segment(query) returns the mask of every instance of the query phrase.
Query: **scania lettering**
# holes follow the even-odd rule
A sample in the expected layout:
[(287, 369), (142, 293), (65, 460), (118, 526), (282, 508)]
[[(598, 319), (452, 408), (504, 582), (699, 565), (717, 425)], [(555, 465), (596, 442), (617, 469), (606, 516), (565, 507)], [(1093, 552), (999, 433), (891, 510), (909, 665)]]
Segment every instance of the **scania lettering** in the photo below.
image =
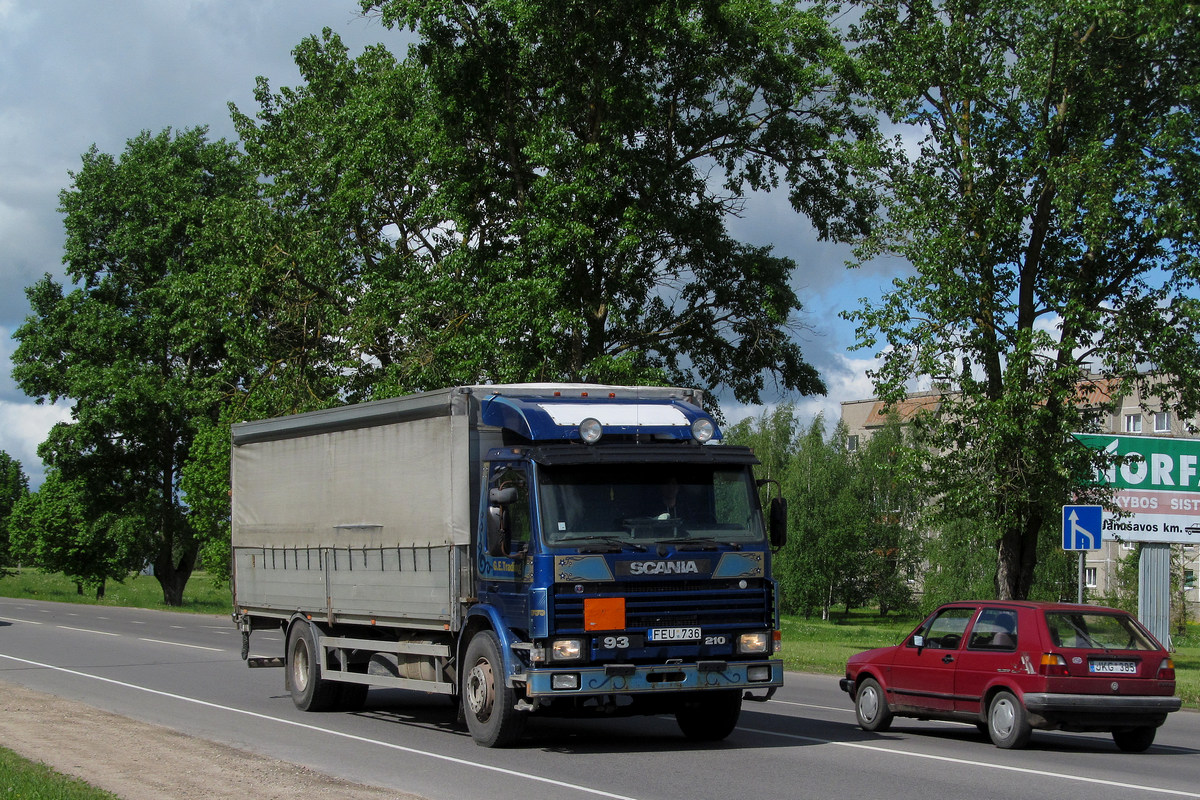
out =
[[(302, 710), (358, 709), (370, 700), (370, 687), (399, 688), (445, 695), (456, 702), (474, 739), (484, 747), (516, 744), (527, 720), (541, 716), (673, 714), (688, 739), (721, 740), (735, 728), (744, 699), (767, 700), (782, 683), (776, 588), (770, 571), (772, 551), (783, 545), (787, 510), (775, 484), (764, 516), (751, 450), (720, 443), (720, 432), (696, 390), (571, 384), (524, 384), (461, 387), (234, 426), (232, 436), (233, 616), (243, 635), (242, 657), (253, 667), (282, 666), (292, 700)], [(251, 634), (259, 630), (283, 631), (282, 655), (251, 655)]]

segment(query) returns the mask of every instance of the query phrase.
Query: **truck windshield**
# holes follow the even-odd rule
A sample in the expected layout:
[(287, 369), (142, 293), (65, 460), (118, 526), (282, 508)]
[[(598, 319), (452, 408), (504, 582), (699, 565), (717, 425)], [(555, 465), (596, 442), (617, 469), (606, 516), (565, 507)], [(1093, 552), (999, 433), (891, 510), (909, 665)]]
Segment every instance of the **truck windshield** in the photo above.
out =
[(538, 482), (541, 528), (547, 546), (644, 547), (647, 543), (670, 542), (682, 547), (715, 547), (726, 544), (735, 546), (764, 540), (757, 495), (749, 469), (743, 466), (672, 464), (540, 465)]

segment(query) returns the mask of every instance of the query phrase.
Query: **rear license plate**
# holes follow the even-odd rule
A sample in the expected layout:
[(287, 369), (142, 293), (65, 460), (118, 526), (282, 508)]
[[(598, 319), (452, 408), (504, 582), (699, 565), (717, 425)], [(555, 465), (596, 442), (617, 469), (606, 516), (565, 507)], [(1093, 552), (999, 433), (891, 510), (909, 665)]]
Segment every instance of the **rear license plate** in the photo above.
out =
[(647, 637), (650, 642), (675, 642), (696, 641), (701, 639), (701, 631), (700, 627), (676, 627), (674, 628), (659, 628), (649, 629)]
[(1089, 663), (1089, 671), (1092, 673), (1115, 674), (1137, 674), (1137, 663), (1130, 661), (1094, 661)]

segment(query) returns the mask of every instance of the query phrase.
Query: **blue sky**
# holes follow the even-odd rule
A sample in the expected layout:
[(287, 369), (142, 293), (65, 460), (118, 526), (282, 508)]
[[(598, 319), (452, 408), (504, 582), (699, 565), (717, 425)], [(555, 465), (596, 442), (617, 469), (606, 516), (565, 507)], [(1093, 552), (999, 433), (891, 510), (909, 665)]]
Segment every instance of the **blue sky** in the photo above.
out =
[[(138, 132), (208, 125), (211, 138), (236, 138), (226, 106), (231, 101), (248, 114), (257, 109), (253, 96), (256, 75), (266, 76), (274, 89), (300, 82), (290, 51), (305, 36), (330, 26), (356, 55), (367, 43), (384, 42), (397, 54), (403, 51), (401, 35), (359, 15), (355, 0), (137, 0), (107, 3), (90, 0), (0, 0), (0, 449), (21, 461), (34, 486), (40, 484), (43, 469), (35, 451), (53, 422), (70, 417), (67, 406), (38, 406), (11, 381), (12, 335), (29, 311), (23, 290), (47, 272), (61, 278), (63, 233), (57, 194), (70, 184), (69, 172), (78, 169), (81, 155), (94, 143), (102, 151), (118, 155)], [(798, 264), (794, 281), (807, 310), (800, 340), (809, 361), (819, 369), (830, 391), (826, 398), (787, 398), (772, 394), (765, 401), (795, 400), (805, 417), (823, 411), (831, 421), (839, 416), (839, 402), (871, 396), (865, 373), (873, 354), (849, 351), (854, 331), (836, 315), (865, 296), (877, 297), (892, 280), (885, 268), (848, 271), (844, 266), (848, 249), (818, 241), (805, 220), (790, 209), (782, 193), (750, 198), (743, 218), (730, 221), (734, 235), (748, 242), (771, 245)], [(726, 405), (731, 421), (762, 410)]]

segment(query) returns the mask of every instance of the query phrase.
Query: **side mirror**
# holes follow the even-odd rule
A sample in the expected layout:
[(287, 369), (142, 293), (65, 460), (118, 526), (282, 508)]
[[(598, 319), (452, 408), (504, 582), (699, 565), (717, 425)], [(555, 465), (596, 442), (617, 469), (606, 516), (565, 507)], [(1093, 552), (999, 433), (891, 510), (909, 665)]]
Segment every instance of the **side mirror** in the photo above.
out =
[(914, 634), (911, 638), (911, 645), (919, 649), (923, 648), (925, 646), (925, 642), (924, 637), (920, 634)]
[(786, 544), (787, 536), (787, 500), (781, 497), (777, 497), (770, 500), (769, 513), (769, 530), (771, 546), (775, 548), (781, 548)]
[(508, 506), (517, 500), (517, 489), (514, 487), (506, 487), (504, 488), (491, 488), (489, 491), (489, 504), (495, 506)]
[(517, 500), (517, 491), (515, 487), (493, 488), (489, 490), (487, 516), (487, 547), (489, 555), (493, 557), (502, 557), (508, 555), (509, 547), (509, 532), (507, 524), (507, 507)]

